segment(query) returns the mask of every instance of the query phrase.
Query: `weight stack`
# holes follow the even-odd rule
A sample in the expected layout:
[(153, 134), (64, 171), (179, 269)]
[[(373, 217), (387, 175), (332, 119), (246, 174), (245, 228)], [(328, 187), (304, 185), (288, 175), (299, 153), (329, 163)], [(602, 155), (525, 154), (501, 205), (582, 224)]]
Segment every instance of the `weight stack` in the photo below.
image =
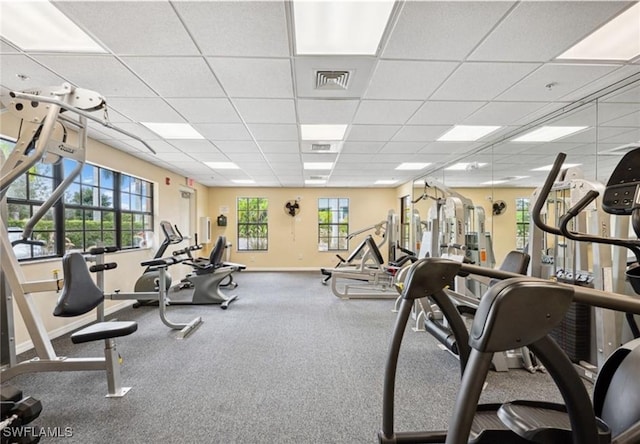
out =
[(590, 306), (579, 303), (572, 303), (571, 307), (558, 327), (557, 327), (549, 334), (558, 344), (567, 355), (572, 362), (577, 363), (580, 361), (589, 361), (591, 336), (590, 332), (591, 324), (591, 310)]

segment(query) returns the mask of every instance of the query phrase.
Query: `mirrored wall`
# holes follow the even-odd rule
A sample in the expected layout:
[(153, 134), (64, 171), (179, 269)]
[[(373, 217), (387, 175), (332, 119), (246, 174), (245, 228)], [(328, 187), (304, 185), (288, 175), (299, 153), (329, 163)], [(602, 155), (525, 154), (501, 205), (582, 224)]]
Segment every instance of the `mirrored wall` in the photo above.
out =
[[(505, 126), (482, 142), (473, 142), (466, 145), (460, 142), (450, 143), (450, 155), (444, 160), (433, 164), (425, 175), (414, 180), (412, 197), (414, 218), (426, 229), (432, 218), (435, 205), (444, 197), (459, 195), (472, 202), (471, 206), (484, 211), (484, 227), (467, 227), (467, 232), (484, 229), (489, 234), (496, 263), (500, 263), (508, 251), (523, 247), (523, 226), (528, 209), (527, 204), (535, 188), (542, 185), (558, 153), (566, 153), (565, 166), (574, 166), (588, 179), (606, 184), (610, 174), (626, 152), (640, 145), (640, 75), (610, 87), (582, 101), (569, 103), (561, 110), (550, 110), (545, 114), (534, 118), (524, 125)], [(412, 229), (417, 249), (420, 245), (420, 229)], [(478, 216), (474, 221), (467, 224), (478, 224)]]

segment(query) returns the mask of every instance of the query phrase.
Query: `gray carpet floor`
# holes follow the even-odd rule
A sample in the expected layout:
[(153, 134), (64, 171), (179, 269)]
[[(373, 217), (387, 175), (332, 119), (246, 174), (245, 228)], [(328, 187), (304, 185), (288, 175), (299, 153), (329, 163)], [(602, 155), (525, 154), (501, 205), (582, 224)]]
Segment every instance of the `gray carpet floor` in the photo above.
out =
[[(103, 372), (25, 374), (10, 381), (28, 394), (41, 400), (45, 408), (35, 424), (46, 427), (70, 428), (72, 436), (64, 438), (45, 438), (41, 442), (86, 443), (374, 443), (381, 424), (382, 379), (389, 338), (395, 319), (392, 300), (339, 300), (320, 281), (320, 273), (290, 273), (244, 272), (236, 275), (238, 299), (225, 312), (217, 306), (169, 306), (169, 316), (175, 321), (188, 320), (200, 314), (206, 322), (186, 340), (180, 340), (160, 322), (156, 308), (127, 309), (117, 313), (117, 318), (138, 320), (139, 331), (117, 341), (124, 362), (121, 368), (124, 385), (134, 387), (125, 398), (106, 399), (106, 378)], [(396, 430), (445, 429), (459, 383), (458, 361), (438, 347), (431, 335), (408, 331), (404, 339), (396, 389)], [(514, 398), (556, 400), (560, 398), (548, 375), (516, 370), (505, 373), (491, 373), (482, 401), (499, 402)], [(65, 337), (53, 341), (59, 356), (102, 356), (101, 343), (74, 345)]]

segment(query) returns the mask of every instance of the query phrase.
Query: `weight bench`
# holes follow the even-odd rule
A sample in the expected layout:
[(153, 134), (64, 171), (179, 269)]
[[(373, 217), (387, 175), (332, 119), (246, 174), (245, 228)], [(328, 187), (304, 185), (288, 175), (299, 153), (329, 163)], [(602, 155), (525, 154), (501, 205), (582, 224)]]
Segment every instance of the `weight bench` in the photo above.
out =
[[(53, 314), (59, 317), (72, 317), (84, 315), (104, 302), (104, 294), (92, 279), (83, 257), (80, 253), (71, 253), (64, 256), (62, 260), (64, 281), (63, 287), (55, 308)], [(119, 366), (119, 357), (117, 352), (115, 338), (129, 335), (137, 330), (137, 323), (133, 321), (114, 321), (110, 322), (98, 322), (74, 332), (71, 336), (71, 341), (76, 344), (101, 340), (105, 340), (105, 360), (108, 382), (108, 393), (105, 397), (122, 397), (129, 391), (131, 387), (122, 387)]]

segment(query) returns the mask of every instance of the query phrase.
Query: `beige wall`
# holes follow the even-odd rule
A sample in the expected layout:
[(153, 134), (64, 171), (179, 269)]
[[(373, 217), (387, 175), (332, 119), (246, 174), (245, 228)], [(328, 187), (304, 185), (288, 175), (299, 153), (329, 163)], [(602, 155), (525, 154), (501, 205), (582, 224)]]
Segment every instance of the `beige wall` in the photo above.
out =
[[(119, 287), (123, 292), (132, 290), (135, 282), (144, 269), (138, 263), (152, 257), (160, 241), (159, 222), (164, 219), (174, 220), (181, 189), (186, 188), (185, 178), (93, 140), (89, 140), (87, 148), (87, 161), (91, 163), (109, 168), (142, 178), (154, 182), (155, 202), (155, 241), (152, 249), (120, 252), (109, 257), (120, 265), (118, 269), (105, 273), (105, 286), (108, 292)], [(37, 309), (42, 317), (47, 330), (54, 336), (64, 333), (71, 320), (61, 318), (55, 318), (51, 315), (57, 298), (56, 292), (40, 293), (34, 295)], [(61, 269), (61, 261), (57, 259), (23, 263), (21, 268), (27, 280), (40, 280), (52, 278), (52, 270)], [(15, 138), (18, 133), (19, 121), (6, 112), (0, 115), (0, 133)], [(196, 183), (193, 188), (196, 194), (198, 217), (208, 215), (208, 187)], [(16, 341), (19, 350), (25, 349), (29, 337), (19, 312), (14, 308)], [(183, 275), (190, 269), (184, 265), (171, 270), (175, 278)], [(106, 306), (110, 307), (122, 303), (109, 301)], [(170, 178), (170, 185), (165, 184), (166, 177)], [(73, 142), (73, 135), (69, 140)], [(92, 315), (86, 319), (92, 319)]]
[[(231, 261), (242, 263), (253, 269), (314, 268), (335, 266), (336, 261), (335, 252), (318, 252), (318, 232), (317, 199), (331, 197), (349, 198), (349, 230), (354, 231), (384, 221), (390, 208), (399, 213), (399, 202), (395, 189), (306, 188), (215, 188), (209, 192), (209, 214), (214, 224), (213, 237), (224, 234), (232, 244)], [(237, 234), (237, 210), (236, 201), (238, 197), (259, 197), (268, 199), (268, 230), (268, 251), (238, 252), (236, 244)], [(295, 218), (285, 213), (284, 206), (287, 201), (300, 198), (301, 211)], [(227, 209), (227, 227), (217, 227), (215, 223), (217, 216)], [(350, 241), (350, 248), (355, 248), (365, 235), (361, 235)], [(338, 252), (344, 257), (345, 252)]]

